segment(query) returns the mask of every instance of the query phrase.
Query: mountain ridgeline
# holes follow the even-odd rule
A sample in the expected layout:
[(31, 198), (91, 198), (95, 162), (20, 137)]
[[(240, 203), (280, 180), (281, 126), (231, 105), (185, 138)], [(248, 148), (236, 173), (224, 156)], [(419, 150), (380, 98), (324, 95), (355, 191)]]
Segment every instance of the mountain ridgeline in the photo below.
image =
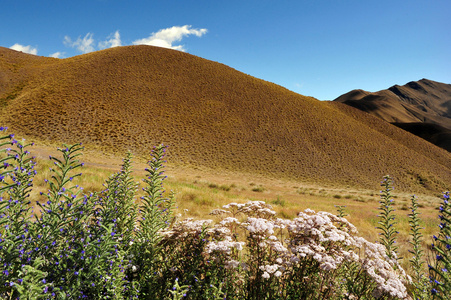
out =
[(40, 141), (75, 143), (79, 142), (123, 155), (128, 149), (138, 154), (148, 154), (152, 146), (163, 143), (169, 146), (168, 162), (175, 165), (211, 168), (219, 170), (231, 170), (319, 183), (377, 188), (382, 176), (389, 174), (396, 178), (398, 188), (411, 191), (441, 191), (451, 186), (451, 154), (380, 119), (340, 103), (324, 102), (292, 92), (278, 85), (249, 76), (222, 64), (177, 51), (149, 46), (127, 46), (113, 48), (64, 59), (45, 58), (21, 53), (5, 48), (0, 48), (0, 125), (9, 126), (11, 132)]
[(357, 108), (378, 117), (418, 136), (434, 144), (451, 152), (451, 84), (441, 83), (426, 79), (410, 82), (403, 86), (395, 85), (388, 89), (372, 93), (361, 90), (353, 90), (341, 96), (334, 100)]

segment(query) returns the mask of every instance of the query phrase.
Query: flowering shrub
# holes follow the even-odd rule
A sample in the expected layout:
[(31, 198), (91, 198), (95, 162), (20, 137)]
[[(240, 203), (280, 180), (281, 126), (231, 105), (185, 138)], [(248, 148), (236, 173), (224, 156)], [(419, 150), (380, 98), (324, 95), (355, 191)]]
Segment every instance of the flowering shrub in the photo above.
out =
[(441, 221), (440, 226), (440, 231), (438, 236), (434, 236), (434, 244), (432, 244), (432, 250), (435, 256), (434, 263), (429, 265), (431, 283), (432, 287), (431, 291), (434, 297), (441, 299), (449, 299), (451, 292), (451, 277), (449, 273), (451, 269), (451, 257), (450, 253), (451, 249), (451, 208), (449, 192), (443, 194), (443, 202), (439, 209), (440, 213), (439, 217)]
[[(155, 147), (148, 162), (142, 198), (136, 202), (137, 184), (131, 176), (132, 155), (128, 153), (119, 172), (107, 178), (104, 191), (87, 194), (75, 183), (75, 179), (83, 174), (76, 172), (84, 165), (78, 161), (82, 149), (81, 145), (64, 146), (59, 150), (61, 157), (49, 157), (54, 164), (47, 184), (46, 201), (32, 202), (29, 198), (36, 172), (34, 160), (26, 149), (29, 145), (14, 139), (14, 135), (3, 135), (0, 146), (0, 262), (2, 269), (0, 276), (0, 297), (13, 299), (260, 299), (410, 299), (411, 279), (384, 244), (370, 242), (358, 236), (356, 228), (344, 218), (343, 207), (339, 211), (339, 215), (307, 209), (292, 220), (278, 218), (270, 205), (260, 201), (250, 201), (246, 203), (231, 203), (213, 211), (211, 220), (178, 219), (173, 213), (174, 198), (172, 193), (164, 193), (164, 146)], [(436, 283), (429, 295), (445, 299), (449, 294), (449, 259), (447, 253), (449, 242), (449, 195), (445, 193), (445, 201), (441, 208), (443, 223), (435, 244), (436, 260), (431, 277)]]

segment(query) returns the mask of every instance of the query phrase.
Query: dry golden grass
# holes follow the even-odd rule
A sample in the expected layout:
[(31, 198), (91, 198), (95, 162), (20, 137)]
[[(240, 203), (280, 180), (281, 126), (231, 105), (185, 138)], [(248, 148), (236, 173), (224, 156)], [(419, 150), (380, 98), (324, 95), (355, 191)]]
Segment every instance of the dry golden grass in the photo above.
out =
[[(360, 235), (373, 242), (378, 241), (377, 218), (380, 197), (379, 192), (379, 181), (374, 182), (371, 189), (356, 188), (352, 187), (302, 183), (287, 179), (275, 179), (248, 173), (232, 172), (225, 171), (221, 172), (211, 169), (197, 169), (175, 166), (169, 162), (166, 168), (167, 180), (165, 186), (166, 191), (174, 191), (176, 196), (176, 214), (180, 214), (184, 217), (193, 217), (197, 219), (215, 219), (208, 214), (213, 210), (231, 202), (242, 203), (252, 200), (260, 200), (272, 205), (279, 217), (291, 219), (295, 217), (297, 213), (308, 208), (318, 211), (337, 213), (336, 205), (345, 205), (348, 220), (358, 228)], [(84, 175), (74, 180), (74, 184), (78, 184), (84, 188), (84, 192), (99, 191), (103, 189), (102, 185), (108, 176), (120, 169), (121, 157), (112, 155), (106, 156), (98, 151), (87, 149), (80, 160), (86, 162), (84, 167), (78, 170)], [(395, 201), (396, 214), (398, 223), (397, 227), (400, 233), (398, 237), (399, 251), (403, 259), (403, 266), (407, 268), (410, 257), (408, 240), (410, 240), (408, 218), (411, 194), (395, 190), (393, 194)], [(437, 208), (440, 202), (440, 194), (434, 195), (418, 194), (424, 238), (422, 242), (425, 250), (430, 243), (432, 235), (438, 233), (438, 213)], [(44, 183), (44, 178), (50, 178), (49, 168), (52, 166), (47, 155), (58, 155), (51, 147), (39, 146), (28, 149), (37, 157), (38, 165), (38, 175), (34, 183), (34, 188), (32, 197), (33, 201), (44, 201), (44, 197), (38, 195), (40, 191), (45, 192), (47, 187)], [(133, 175), (137, 181), (145, 175), (146, 160), (136, 157), (133, 164)], [(144, 185), (140, 181), (137, 200)]]
[[(0, 67), (6, 70), (0, 94), (0, 124), (11, 127), (10, 131), (41, 142), (82, 142), (95, 149), (123, 154), (128, 149), (139, 155), (149, 153), (149, 148), (162, 142), (170, 146), (168, 160), (177, 167), (192, 167), (220, 172), (239, 172), (293, 180), (300, 182), (341, 186), (370, 187), (386, 174), (393, 175), (399, 189), (425, 193), (436, 192), (449, 188), (451, 183), (451, 154), (376, 118), (369, 119), (360, 112), (349, 113), (328, 103), (294, 93), (274, 84), (244, 74), (224, 65), (180, 52), (151, 46), (131, 46), (113, 48), (65, 59), (51, 59), (28, 55), (0, 47)], [(252, 192), (267, 195), (267, 188), (264, 184), (262, 192)]]

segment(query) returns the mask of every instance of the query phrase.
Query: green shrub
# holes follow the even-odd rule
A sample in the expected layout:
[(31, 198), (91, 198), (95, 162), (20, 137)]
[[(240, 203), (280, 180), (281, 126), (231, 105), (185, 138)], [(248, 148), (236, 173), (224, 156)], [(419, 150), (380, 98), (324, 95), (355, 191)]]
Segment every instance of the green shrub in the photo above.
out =
[[(411, 295), (420, 298), (432, 298), (449, 299), (451, 289), (449, 280), (450, 216), (449, 193), (445, 193), (440, 216), (442, 222), (433, 247), (435, 259), (430, 266), (431, 289), (424, 280), (420, 242), (421, 237), (416, 198), (412, 198), (410, 221), (412, 232), (414, 282), (412, 283), (396, 258), (394, 219), (390, 200), (391, 182), (388, 177), (384, 179), (379, 224), (382, 244), (370, 242), (358, 236), (356, 228), (345, 219), (344, 206), (338, 206), (338, 216), (325, 212), (317, 212), (307, 209), (292, 220), (278, 218), (270, 205), (260, 201), (251, 201), (241, 204), (231, 203), (211, 213), (217, 216), (216, 223), (211, 220), (175, 219), (173, 215), (174, 193), (164, 192), (164, 146), (155, 147), (151, 153), (144, 179), (143, 197), (136, 199), (137, 184), (131, 175), (132, 155), (127, 153), (120, 171), (110, 176), (101, 192), (86, 194), (75, 182), (83, 165), (78, 159), (83, 149), (81, 145), (65, 145), (59, 149), (60, 157), (49, 157), (53, 163), (44, 202), (36, 202), (29, 198), (36, 172), (34, 160), (26, 149), (31, 145), (15, 140), (13, 135), (0, 136), (0, 258), (3, 268), (0, 278), (0, 297), (6, 299), (264, 299), (406, 299)], [(273, 203), (283, 206), (284, 200), (276, 199)], [(30, 205), (34, 205), (40, 211), (32, 212)]]

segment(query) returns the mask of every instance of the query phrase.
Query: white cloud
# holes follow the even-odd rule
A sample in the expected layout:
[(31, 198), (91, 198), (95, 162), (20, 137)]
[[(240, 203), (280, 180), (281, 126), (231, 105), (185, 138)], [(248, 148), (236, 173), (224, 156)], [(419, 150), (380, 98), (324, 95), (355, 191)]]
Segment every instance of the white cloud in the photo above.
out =
[(99, 48), (103, 49), (108, 48), (117, 47), (122, 45), (119, 32), (117, 29), (117, 31), (109, 36), (108, 35), (108, 40), (100, 42), (99, 43)]
[(49, 55), (49, 57), (57, 58), (61, 58), (63, 57), (65, 53), (63, 52), (56, 52), (54, 53)]
[[(192, 29), (190, 25), (185, 25), (183, 26), (175, 26), (160, 30), (151, 34), (148, 38), (138, 39), (133, 42), (134, 45), (150, 45), (168, 48), (183, 51), (185, 50), (183, 45), (174, 45), (175, 42), (180, 42), (185, 36), (193, 35), (200, 37), (207, 33), (207, 29)], [(83, 53), (86, 53), (95, 51), (95, 42), (93, 33), (88, 33), (82, 38), (80, 35), (74, 42), (69, 36), (65, 36), (63, 42), (67, 47), (75, 48)], [(109, 35), (105, 41), (102, 41), (97, 44), (98, 49), (103, 49), (122, 46), (122, 43), (119, 31), (119, 30)], [(65, 53), (57, 52), (49, 56), (60, 58)]]
[(183, 37), (187, 36), (192, 35), (199, 37), (207, 33), (207, 29), (191, 29), (191, 25), (186, 25), (182, 26), (174, 26), (170, 28), (162, 29), (155, 33), (153, 33), (147, 38), (140, 39), (133, 42), (134, 45), (150, 45), (168, 48), (183, 51), (185, 51), (183, 45), (173, 45), (173, 43), (181, 41)]
[(24, 46), (17, 43), (12, 46), (9, 48), (18, 51), (19, 51), (30, 54), (37, 55), (37, 48), (35, 48), (31, 46)]
[(76, 41), (72, 41), (72, 40), (69, 36), (65, 36), (63, 42), (66, 46), (74, 48), (84, 53), (92, 52), (96, 50), (95, 49), (93, 45), (94, 43), (93, 35), (92, 33), (88, 33), (82, 38), (79, 36)]
[(294, 83), (295, 87), (299, 89), (303, 87), (305, 85), (302, 83), (295, 83), (295, 85)]

